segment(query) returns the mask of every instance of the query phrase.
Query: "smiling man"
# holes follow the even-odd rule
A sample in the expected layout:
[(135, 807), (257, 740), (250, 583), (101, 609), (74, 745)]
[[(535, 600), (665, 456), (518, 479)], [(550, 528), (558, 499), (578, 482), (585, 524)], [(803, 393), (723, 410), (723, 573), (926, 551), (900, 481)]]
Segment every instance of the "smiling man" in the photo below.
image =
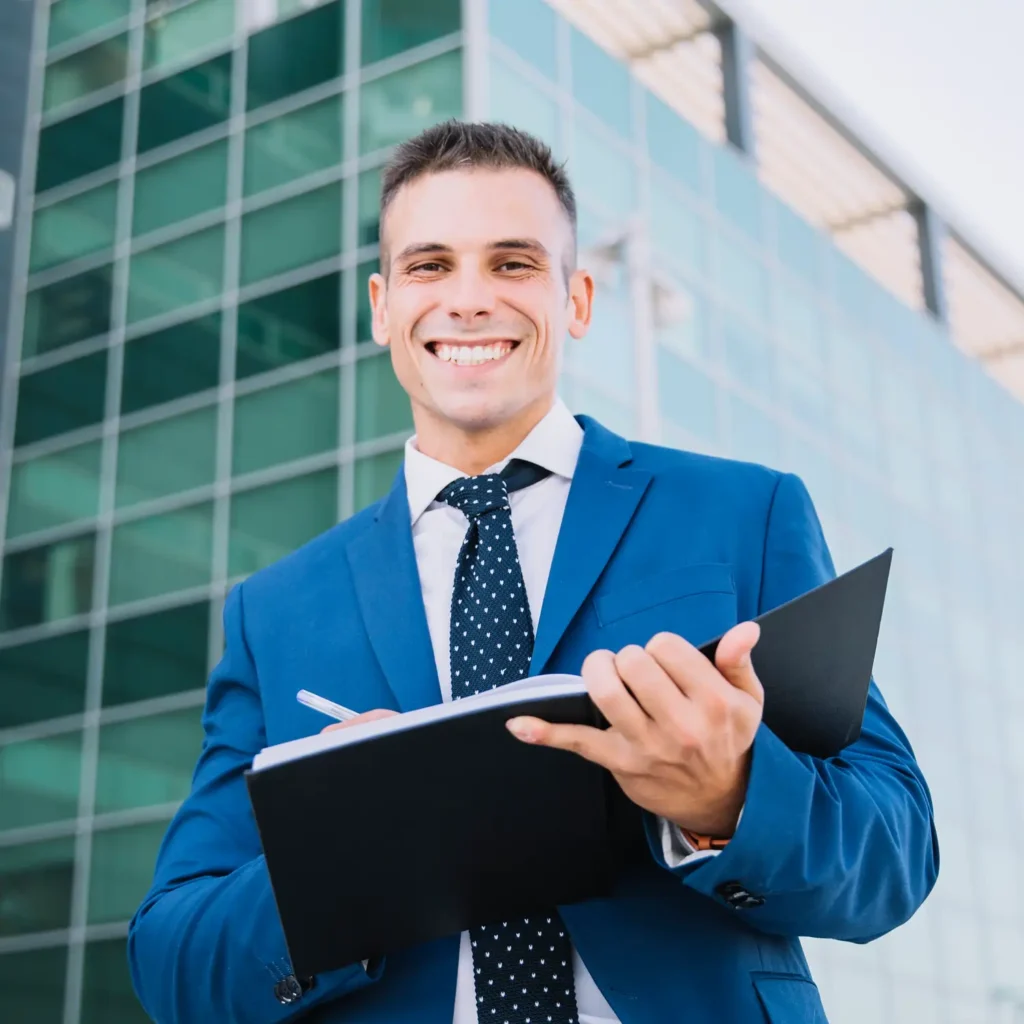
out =
[[(390, 350), (394, 369), (411, 402), (416, 431), (388, 496), (231, 591), (224, 611), (226, 652), (211, 678), (204, 721), (207, 737), (192, 788), (162, 846), (153, 887), (132, 923), (129, 946), (134, 982), (144, 1006), (160, 1024), (268, 1024), (289, 1020), (391, 1024), (754, 1022), (809, 1024), (826, 1020), (798, 940), (803, 934), (866, 942), (909, 919), (934, 885), (938, 864), (930, 796), (907, 741), (872, 683), (861, 737), (834, 760), (819, 760), (789, 751), (762, 722), (763, 692), (749, 661), (759, 630), (749, 620), (829, 579), (835, 573), (812, 503), (800, 479), (768, 469), (630, 442), (585, 417), (574, 417), (555, 395), (564, 345), (582, 343), (592, 316), (594, 279), (576, 264), (576, 210), (568, 179), (542, 142), (505, 126), (449, 122), (401, 145), (383, 175), (381, 271), (370, 280), (374, 339)], [(508, 680), (542, 672), (580, 672), (610, 726), (606, 731), (516, 718), (508, 726), (523, 742), (559, 747), (606, 766), (643, 818), (647, 845), (608, 898), (553, 908), (526, 921), (505, 921), (306, 979), (293, 975), (242, 776), (260, 748), (315, 732), (322, 724), (294, 698), (304, 684), (372, 719), (490, 689), (485, 673), (495, 657), (510, 661)], [(500, 650), (502, 634), (460, 650), (478, 600), (502, 593), (503, 625), (516, 630), (516, 654)], [(410, 872), (426, 836), (410, 835), (395, 820), (393, 841), (407, 850)], [(692, 646), (727, 630), (713, 665)], [(345, 787), (322, 810), (347, 828)]]

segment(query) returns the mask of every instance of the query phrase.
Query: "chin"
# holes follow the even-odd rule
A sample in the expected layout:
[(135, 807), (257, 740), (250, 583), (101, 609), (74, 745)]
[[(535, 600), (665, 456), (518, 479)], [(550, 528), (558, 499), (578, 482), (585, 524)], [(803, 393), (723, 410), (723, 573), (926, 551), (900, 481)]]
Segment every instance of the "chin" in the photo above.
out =
[(525, 410), (522, 404), (492, 396), (476, 395), (445, 403), (439, 403), (442, 417), (467, 432), (477, 432), (491, 429), (516, 419)]

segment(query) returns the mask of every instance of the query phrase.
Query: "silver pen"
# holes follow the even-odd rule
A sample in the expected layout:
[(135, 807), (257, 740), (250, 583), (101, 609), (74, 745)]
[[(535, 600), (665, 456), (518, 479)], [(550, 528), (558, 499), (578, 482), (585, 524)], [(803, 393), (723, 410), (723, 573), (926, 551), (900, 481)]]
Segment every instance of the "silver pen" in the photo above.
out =
[(297, 700), (304, 705), (340, 721), (347, 721), (357, 717), (359, 713), (304, 689), (297, 692)]

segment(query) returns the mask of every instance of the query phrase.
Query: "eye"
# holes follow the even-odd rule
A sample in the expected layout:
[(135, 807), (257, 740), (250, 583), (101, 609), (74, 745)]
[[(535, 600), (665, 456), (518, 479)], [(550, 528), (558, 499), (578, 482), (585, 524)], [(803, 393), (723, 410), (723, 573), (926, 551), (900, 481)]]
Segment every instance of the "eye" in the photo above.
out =
[(412, 272), (419, 272), (421, 271), (431, 273), (437, 272), (445, 269), (441, 263), (435, 261), (431, 261), (415, 265), (414, 267), (410, 268)]
[(499, 266), (498, 270), (510, 269), (514, 270), (531, 269), (530, 265), (518, 260), (505, 260)]

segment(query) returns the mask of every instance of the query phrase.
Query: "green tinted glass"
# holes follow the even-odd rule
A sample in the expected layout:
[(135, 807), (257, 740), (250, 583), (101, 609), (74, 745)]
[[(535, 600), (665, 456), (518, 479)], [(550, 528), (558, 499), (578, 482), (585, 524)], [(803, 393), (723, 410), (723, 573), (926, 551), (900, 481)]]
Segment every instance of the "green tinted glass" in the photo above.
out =
[(0, 748), (0, 829), (16, 828), (75, 818), (78, 812), (79, 783), (82, 733), (75, 731), (58, 735), (12, 743)]
[(630, 215), (636, 203), (637, 183), (635, 163), (627, 154), (609, 143), (604, 137), (580, 121), (573, 128), (574, 152), (569, 166), (579, 194), (584, 201), (592, 201), (605, 211), (622, 216)]
[(123, 370), (121, 407), (122, 415), (216, 387), (219, 381), (221, 316), (217, 313), (168, 328), (130, 341), (125, 346)]
[(108, 332), (110, 327), (113, 267), (106, 266), (64, 279), (29, 293), (26, 303), (23, 356), (28, 357), (59, 349), (83, 340), (97, 337)]
[(109, 603), (118, 604), (147, 598), (209, 583), (211, 572), (213, 529), (211, 504), (203, 504), (117, 526), (113, 532)]
[(49, 20), (49, 33), (48, 44), (51, 49), (89, 32), (96, 30), (128, 16), (132, 0), (57, 0), (51, 6)]
[(104, 662), (103, 705), (107, 706), (149, 699), (192, 689), (202, 688), (206, 683), (208, 634), (210, 613), (208, 603), (204, 601), (108, 624)]
[(573, 93), (576, 99), (622, 136), (628, 139), (631, 135), (631, 81), (629, 71), (625, 63), (616, 59), (585, 34), (572, 27), (571, 32), (571, 60)]
[(0, 937), (67, 928), (69, 922), (75, 839), (70, 837), (16, 846), (0, 847)]
[(338, 442), (339, 387), (337, 371), (333, 370), (236, 398), (233, 440), (233, 470), (235, 475), (240, 475), (335, 448)]
[(61, 541), (6, 555), (3, 562), (2, 583), (0, 587), (0, 629), (12, 629), (57, 621), (89, 611), (92, 601), (92, 583), (94, 560), (94, 539), (91, 535)]
[(559, 110), (557, 100), (501, 61), (491, 61), (491, 118), (495, 121), (509, 124), (531, 133), (556, 148), (559, 138)]
[(235, 0), (194, 0), (196, 1), (146, 22), (144, 41), (144, 69), (149, 70), (173, 64), (201, 50), (211, 48), (230, 40), (234, 29), (234, 12)]
[(166, 313), (219, 295), (222, 285), (224, 254), (224, 228), (218, 226), (137, 254), (132, 258), (128, 294), (128, 321), (133, 322)]
[(15, 437), (15, 444), (20, 446), (97, 423), (103, 419), (106, 378), (106, 349), (91, 355), (24, 376), (19, 383)]
[(337, 523), (337, 470), (331, 470), (233, 495), (231, 502), (228, 575), (233, 577), (253, 573), (279, 559)]
[(119, 98), (44, 128), (39, 135), (37, 163), (36, 191), (41, 192), (112, 165), (120, 161), (122, 145), (123, 99)]
[(67, 946), (58, 946), (0, 955), (0, 991), (4, 991), (5, 1011), (13, 1021), (25, 1021), (34, 1024), (62, 1024), (67, 954)]
[(371, 168), (358, 176), (358, 242), (359, 246), (376, 244), (379, 240), (381, 185), (381, 168)]
[(85, 629), (27, 643), (0, 649), (0, 677), (4, 682), (0, 689), (0, 730), (45, 719), (78, 713), (83, 711), (90, 635)]
[(342, 3), (333, 2), (268, 28), (250, 37), (248, 59), (247, 106), (250, 110), (338, 77), (342, 73), (344, 48), (343, 37), (344, 14)]
[(356, 440), (360, 442), (371, 440), (394, 433), (412, 431), (412, 415), (408, 396), (401, 387), (394, 373), (389, 353), (363, 358), (357, 363)]
[(404, 456), (404, 449), (398, 449), (358, 460), (354, 468), (354, 510), (358, 511), (387, 494), (394, 482), (397, 473), (402, 464)]
[(212, 482), (215, 476), (217, 413), (215, 405), (122, 432), (119, 440), (116, 491), (116, 503), (118, 507), (126, 506), (203, 486)]
[(360, 153), (367, 153), (394, 145), (417, 134), (434, 123), (460, 116), (462, 108), (462, 66), (461, 51), (454, 51), (363, 85), (360, 91)]
[(288, 289), (257, 298), (239, 306), (236, 363), (236, 377), (240, 379), (329, 352), (338, 348), (340, 339), (339, 274), (330, 274)]
[(126, 75), (128, 36), (122, 35), (105, 41), (50, 65), (46, 69), (44, 84), (43, 109), (47, 111), (59, 106), (120, 82)]
[(416, 0), (362, 0), (362, 61), (364, 65), (392, 56), (445, 35), (458, 31), (461, 26), (461, 0), (434, 0), (429, 5)]
[(488, 14), (488, 32), (509, 47), (553, 80), (557, 77), (557, 50), (556, 35), (557, 15), (550, 5), (542, 0), (518, 0), (511, 4), (504, 0), (490, 0)]
[(7, 524), (7, 536), (11, 537), (63, 525), (95, 516), (98, 511), (101, 443), (97, 441), (12, 465)]
[(34, 272), (111, 247), (114, 243), (118, 186), (116, 181), (37, 211), (34, 217), (30, 269)]
[(246, 284), (339, 254), (341, 245), (341, 185), (336, 183), (326, 187), (247, 214), (242, 222), (241, 265), (241, 282)]
[(100, 729), (99, 758), (96, 781), (96, 812), (101, 813), (173, 802), (183, 799), (189, 791), (192, 773), (202, 745), (201, 708), (195, 707), (174, 712), (106, 725)]
[(80, 1024), (149, 1024), (150, 1020), (135, 996), (129, 971), (126, 938), (117, 938), (91, 942), (85, 946), (85, 955)]
[(167, 829), (167, 822), (159, 821), (130, 827), (98, 831), (93, 835), (89, 879), (88, 924), (127, 921), (132, 917), (151, 885), (155, 863), (161, 840)]
[(227, 141), (221, 140), (138, 172), (135, 179), (133, 234), (140, 235), (198, 215), (223, 205), (226, 200), (227, 174)]
[(245, 159), (244, 192), (248, 195), (289, 182), (340, 163), (342, 154), (341, 102), (338, 96), (249, 128), (245, 140)]
[(190, 68), (144, 87), (141, 91), (137, 150), (140, 154), (224, 121), (230, 114), (231, 78), (231, 54), (225, 54), (214, 59)]
[(356, 268), (356, 342), (364, 342), (372, 340), (372, 311), (369, 295), (369, 279), (379, 268), (379, 260), (374, 259), (361, 264)]

